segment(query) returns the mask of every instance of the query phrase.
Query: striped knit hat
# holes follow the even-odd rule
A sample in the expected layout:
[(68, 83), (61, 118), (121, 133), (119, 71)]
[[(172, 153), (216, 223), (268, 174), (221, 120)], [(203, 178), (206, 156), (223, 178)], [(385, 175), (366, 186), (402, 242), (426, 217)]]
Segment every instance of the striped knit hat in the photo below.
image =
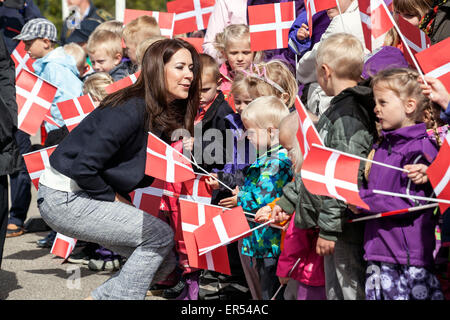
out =
[(48, 20), (43, 18), (37, 18), (29, 21), (24, 25), (22, 29), (20, 34), (14, 37), (13, 39), (18, 40), (32, 40), (38, 38), (44, 38), (48, 39), (53, 42), (57, 42), (57, 30), (54, 24)]

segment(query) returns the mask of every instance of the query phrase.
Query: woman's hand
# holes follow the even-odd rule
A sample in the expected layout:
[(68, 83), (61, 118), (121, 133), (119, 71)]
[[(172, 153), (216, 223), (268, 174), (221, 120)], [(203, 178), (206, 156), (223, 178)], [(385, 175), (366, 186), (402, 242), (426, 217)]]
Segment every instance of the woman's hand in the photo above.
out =
[(278, 277), (279, 281), (281, 285), (286, 285), (290, 279), (289, 277)]
[(334, 253), (335, 242), (333, 241), (327, 240), (320, 237), (319, 237), (317, 241), (316, 248), (316, 253), (320, 256), (330, 255)]
[(255, 221), (261, 223), (263, 223), (269, 220), (270, 220), (271, 216), (272, 209), (270, 206), (266, 205), (258, 210), (255, 216)]
[(426, 174), (427, 166), (423, 164), (413, 164), (411, 165), (405, 165), (404, 168), (405, 169), (409, 171), (408, 176), (408, 178), (412, 180), (415, 184), (424, 184), (428, 182), (428, 177)]
[(446, 110), (450, 102), (450, 94), (440, 80), (431, 77), (425, 76), (425, 78), (427, 85), (423, 81), (422, 77), (418, 77), (418, 82), (422, 84), (421, 86), (422, 92), (427, 97), (434, 102), (438, 104), (445, 110)]
[(302, 25), (298, 30), (297, 35), (297, 39), (300, 41), (302, 41), (309, 37), (309, 33), (308, 29), (309, 29), (307, 25), (306, 24), (302, 24)]
[(228, 208), (232, 208), (237, 206), (237, 195), (239, 191), (239, 189), (237, 186), (236, 189), (232, 192), (233, 196), (231, 197), (226, 198), (219, 201), (219, 206), (222, 206)]
[(193, 150), (194, 142), (194, 137), (186, 138), (188, 137), (183, 137), (183, 149), (188, 151), (192, 151)]
[(211, 173), (211, 176), (214, 176), (216, 179), (214, 179), (210, 177), (206, 178), (205, 183), (210, 186), (212, 190), (216, 190), (219, 189), (219, 184), (218, 180), (215, 180), (219, 177), (218, 176), (216, 173)]
[(122, 196), (120, 194), (116, 193), (115, 200), (116, 201), (118, 201), (129, 205), (134, 206), (133, 204)]

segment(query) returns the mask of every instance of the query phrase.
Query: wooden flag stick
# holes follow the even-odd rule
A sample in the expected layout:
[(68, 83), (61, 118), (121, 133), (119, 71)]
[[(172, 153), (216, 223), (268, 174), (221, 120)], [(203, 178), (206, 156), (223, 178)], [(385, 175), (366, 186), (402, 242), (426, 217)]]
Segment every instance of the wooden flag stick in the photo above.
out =
[(427, 209), (435, 207), (439, 206), (438, 205), (438, 203), (432, 203), (434, 204), (429, 204), (420, 206), (397, 210), (386, 212), (380, 213), (373, 215), (368, 216), (349, 220), (348, 222), (350, 223), (368, 220), (375, 219), (383, 217), (396, 215), (405, 213), (409, 212), (413, 212)]
[(386, 195), (390, 196), (408, 198), (412, 199), (421, 200), (435, 202), (450, 204), (450, 200), (441, 199), (435, 198), (424, 197), (411, 195), (396, 193), (380, 190), (373, 190), (373, 193), (378, 194)]
[[(296, 262), (289, 272), (287, 277), (290, 277), (293, 271), (296, 267), (300, 261), (301, 259), (302, 258), (298, 258)], [(275, 300), (275, 299), (279, 292), (282, 288), (284, 285), (285, 284), (281, 284), (276, 292), (270, 300)]]

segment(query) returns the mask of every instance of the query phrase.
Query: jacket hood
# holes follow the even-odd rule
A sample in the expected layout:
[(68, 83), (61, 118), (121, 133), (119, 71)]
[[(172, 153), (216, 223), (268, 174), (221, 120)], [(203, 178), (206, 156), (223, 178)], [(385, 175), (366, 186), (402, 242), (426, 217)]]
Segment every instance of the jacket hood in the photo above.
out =
[(64, 52), (63, 47), (58, 47), (40, 59), (37, 59), (33, 64), (33, 68), (35, 69), (35, 73), (39, 75), (44, 70), (48, 63), (52, 63), (59, 64), (67, 68), (78, 77), (79, 76), (79, 72), (76, 66), (76, 62), (74, 58)]

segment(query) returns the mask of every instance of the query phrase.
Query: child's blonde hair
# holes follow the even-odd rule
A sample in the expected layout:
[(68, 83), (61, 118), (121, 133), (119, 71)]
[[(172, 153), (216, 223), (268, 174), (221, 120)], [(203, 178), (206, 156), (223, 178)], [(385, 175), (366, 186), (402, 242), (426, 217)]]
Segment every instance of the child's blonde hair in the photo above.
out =
[(350, 34), (344, 33), (337, 33), (320, 42), (316, 56), (316, 65), (319, 69), (325, 63), (335, 74), (338, 78), (355, 80), (356, 81), (360, 81), (364, 63), (364, 48), (360, 40), (356, 37)]
[(86, 49), (89, 55), (94, 54), (98, 50), (103, 50), (110, 57), (114, 57), (118, 54), (123, 55), (123, 51), (122, 44), (120, 36), (115, 33), (111, 31), (105, 30), (95, 30), (89, 37), (87, 44)]
[(98, 101), (102, 101), (108, 94), (105, 89), (108, 86), (114, 82), (112, 77), (108, 73), (102, 72), (98, 72), (89, 76), (84, 82), (83, 86), (83, 90), (84, 94), (90, 94), (92, 98)]
[(115, 33), (121, 37), (122, 37), (123, 25), (124, 24), (120, 21), (116, 20), (110, 20), (102, 23), (96, 27), (95, 31), (100, 30), (107, 30)]
[(212, 71), (213, 78), (217, 83), (221, 78), (221, 74), (219, 70), (219, 67), (215, 59), (209, 55), (204, 53), (201, 53), (200, 55), (199, 53), (201, 66), (202, 74), (207, 70)]
[(287, 150), (288, 148), (280, 141), (286, 137), (289, 142), (291, 146), (290, 150), (288, 150), (288, 154), (290, 158), (293, 157), (295, 161), (292, 161), (293, 167), (295, 170), (295, 172), (299, 172), (301, 168), (303, 161), (303, 157), (298, 140), (296, 134), (298, 129), (299, 121), (298, 115), (296, 112), (292, 112), (281, 121), (279, 129), (280, 142)]
[(161, 36), (151, 36), (151, 37), (139, 43), (136, 48), (136, 60), (138, 65), (140, 66), (142, 63), (142, 56), (143, 58), (145, 52), (151, 45), (157, 41), (166, 39), (165, 37)]
[(122, 35), (125, 42), (131, 42), (137, 45), (147, 39), (154, 36), (161, 36), (161, 32), (158, 23), (154, 17), (146, 16), (148, 15), (143, 15), (133, 20), (126, 25), (123, 30)]
[(282, 119), (288, 115), (289, 115), (289, 110), (282, 100), (274, 96), (262, 96), (252, 101), (243, 111), (241, 115), (242, 121), (252, 121), (258, 128), (265, 129), (271, 127), (271, 126), (278, 130)]
[[(77, 69), (81, 70), (85, 67), (86, 63), (86, 53), (82, 47), (76, 43), (72, 42), (63, 46), (63, 49), (66, 54), (72, 56), (75, 60), (77, 68)], [(81, 73), (80, 76), (82, 76)]]

